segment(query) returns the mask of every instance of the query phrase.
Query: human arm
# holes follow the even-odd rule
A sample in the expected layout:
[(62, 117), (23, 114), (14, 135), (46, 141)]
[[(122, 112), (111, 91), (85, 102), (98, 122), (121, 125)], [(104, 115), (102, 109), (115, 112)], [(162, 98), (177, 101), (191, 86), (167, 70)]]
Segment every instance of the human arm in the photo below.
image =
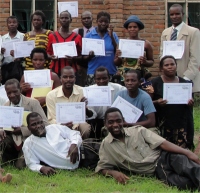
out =
[(54, 42), (54, 36), (51, 32), (51, 34), (49, 34), (48, 38), (49, 38), (47, 46), (47, 51), (46, 49), (48, 57), (50, 60), (58, 60), (58, 57), (54, 55), (53, 50), (52, 44), (57, 42)]
[(189, 159), (197, 163), (198, 164), (200, 164), (200, 160), (197, 155), (196, 155), (192, 152), (191, 151), (180, 147), (166, 140), (160, 145), (160, 147), (161, 149), (172, 153), (182, 154), (188, 157), (188, 159)]
[(2, 142), (6, 137), (6, 133), (1, 127), (0, 129), (0, 142)]
[(156, 100), (153, 100), (153, 103), (156, 107), (156, 105), (161, 106), (161, 107), (166, 105), (168, 101), (167, 100), (163, 100), (163, 98), (160, 98)]
[(53, 93), (49, 92), (46, 97), (46, 105), (48, 110), (47, 113), (47, 117), (50, 124), (56, 124), (56, 110), (55, 112), (56, 105), (55, 96), (54, 98)]
[(145, 56), (141, 56), (139, 59), (139, 61), (140, 65), (145, 67), (149, 67), (153, 66), (154, 61), (153, 56), (153, 48), (150, 42), (146, 40), (145, 43), (145, 48), (146, 52)]
[(113, 27), (114, 29), (113, 25), (110, 24), (109, 27), (109, 31), (108, 31), (110, 38), (111, 36), (112, 43), (114, 47), (114, 51), (115, 53), (119, 42), (117, 35), (113, 32)]
[(116, 66), (121, 66), (122, 64), (122, 58), (120, 57), (121, 55), (121, 50), (117, 49), (115, 54), (114, 63)]
[(61, 85), (61, 82), (57, 74), (53, 72), (51, 72), (52, 76), (53, 84), (53, 88), (55, 88)]

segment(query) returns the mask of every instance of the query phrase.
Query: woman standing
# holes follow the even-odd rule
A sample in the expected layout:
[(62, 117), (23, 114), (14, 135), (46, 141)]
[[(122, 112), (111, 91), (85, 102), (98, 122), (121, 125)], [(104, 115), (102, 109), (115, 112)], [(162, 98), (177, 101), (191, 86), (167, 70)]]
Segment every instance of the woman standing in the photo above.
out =
[[(47, 48), (48, 41), (48, 37), (51, 32), (52, 31), (43, 28), (44, 24), (45, 24), (46, 20), (45, 14), (41, 11), (40, 10), (36, 10), (31, 16), (31, 22), (33, 26), (33, 30), (25, 34), (24, 41), (29, 41), (34, 40), (35, 42), (35, 47), (38, 48), (42, 48), (46, 50)], [(25, 58), (26, 63), (25, 64), (25, 70), (33, 70), (34, 68), (32, 63), (30, 57), (26, 57), (28, 58)], [(45, 64), (45, 68), (48, 68), (49, 66), (49, 60), (46, 60)]]
[(77, 52), (78, 56), (80, 56), (82, 48), (82, 40), (81, 36), (69, 30), (70, 23), (72, 22), (71, 14), (67, 11), (64, 11), (60, 13), (60, 17), (59, 19), (61, 27), (58, 31), (49, 35), (49, 40), (47, 48), (47, 52), (49, 56), (52, 60), (50, 67), (54, 73), (55, 72), (59, 77), (61, 74), (61, 69), (66, 66), (72, 66), (76, 73), (77, 69), (76, 63), (79, 57), (75, 57), (65, 56), (65, 58), (56, 58), (58, 57), (54, 55), (53, 50), (52, 44), (54, 43), (58, 43), (65, 42), (75, 41)]
[(119, 68), (118, 69), (122, 77), (122, 81), (123, 81), (124, 73), (129, 70), (132, 69), (134, 69), (140, 71), (141, 75), (141, 77), (145, 77), (146, 73), (148, 72), (147, 67), (149, 67), (153, 66), (154, 61), (153, 56), (153, 49), (151, 43), (147, 40), (141, 39), (139, 36), (139, 31), (143, 29), (144, 29), (144, 25), (137, 16), (133, 15), (131, 15), (126, 21), (124, 24), (124, 28), (128, 31), (129, 35), (129, 38), (127, 39), (134, 40), (140, 40), (145, 41), (144, 49), (145, 53), (144, 56), (140, 56), (139, 59), (129, 58), (124, 58), (118, 57), (121, 55), (121, 51), (119, 50), (117, 50), (115, 57), (115, 62), (118, 67), (119, 65)]
[(165, 56), (161, 59), (160, 64), (160, 70), (163, 74), (159, 77), (152, 79), (152, 83), (154, 90), (153, 96), (152, 97), (154, 104), (156, 108), (156, 117), (157, 125), (161, 131), (161, 135), (169, 141), (175, 144), (184, 148), (189, 148), (187, 142), (188, 131), (187, 124), (188, 118), (189, 106), (193, 106), (194, 101), (191, 98), (188, 102), (188, 105), (182, 104), (167, 104), (167, 100), (163, 100), (163, 84), (166, 83), (186, 83), (186, 82), (183, 78), (176, 76), (177, 63), (176, 62), (175, 58), (172, 56)]
[(114, 58), (118, 42), (118, 38), (115, 32), (113, 32), (113, 27), (109, 26), (110, 22), (110, 14), (106, 12), (102, 11), (97, 14), (97, 27), (87, 34), (85, 38), (98, 39), (104, 40), (105, 46), (105, 56), (101, 56), (89, 57), (88, 68), (87, 75), (88, 73), (87, 80), (87, 85), (92, 85), (94, 82), (94, 73), (97, 68), (101, 66), (103, 66), (107, 68), (111, 77), (116, 74), (117, 71), (116, 66), (114, 62)]

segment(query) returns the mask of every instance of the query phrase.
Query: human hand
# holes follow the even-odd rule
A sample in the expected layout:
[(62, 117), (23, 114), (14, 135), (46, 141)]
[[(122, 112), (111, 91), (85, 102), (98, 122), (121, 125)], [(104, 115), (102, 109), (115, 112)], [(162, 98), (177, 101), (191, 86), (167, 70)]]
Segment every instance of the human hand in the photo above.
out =
[(192, 107), (194, 104), (194, 100), (193, 99), (189, 99), (188, 102), (188, 106)]
[(186, 155), (188, 158), (189, 159), (200, 165), (200, 160), (198, 156), (189, 150), (188, 149)]
[(141, 57), (140, 55), (139, 60), (140, 65), (142, 65), (146, 64), (146, 57), (142, 56)]
[(58, 56), (52, 55), (50, 56), (51, 60), (58, 60)]
[(1, 54), (4, 54), (6, 50), (5, 48), (1, 48)]
[(129, 179), (129, 177), (122, 173), (117, 171), (112, 171), (112, 176), (120, 183), (125, 185)]
[(67, 157), (70, 157), (70, 162), (74, 164), (77, 163), (75, 162), (79, 160), (78, 148), (76, 144), (71, 144), (70, 149), (69, 147), (69, 151)]
[(88, 57), (90, 59), (94, 58), (95, 56), (95, 55), (94, 51), (90, 51)]
[(70, 64), (72, 64), (74, 59), (77, 57), (73, 56), (75, 57), (65, 55), (65, 57), (69, 63)]
[(46, 166), (42, 166), (40, 170), (41, 173), (48, 176), (56, 174), (56, 172), (53, 168)]
[(85, 103), (87, 107), (88, 101), (86, 97), (82, 97), (80, 102), (85, 102)]
[(11, 56), (14, 57), (14, 50), (11, 50), (10, 53)]
[(0, 129), (0, 142), (2, 142), (6, 137), (6, 132), (2, 129)]
[(22, 83), (21, 83), (20, 87), (21, 87), (22, 92), (27, 92), (31, 87), (32, 86), (28, 83), (24, 83), (26, 82)]
[(60, 124), (66, 126), (69, 127), (71, 130), (73, 126), (73, 122), (68, 122), (66, 123), (65, 123)]
[(157, 104), (161, 106), (165, 106), (166, 105), (168, 101), (166, 100), (164, 100), (161, 98), (157, 100)]
[(115, 58), (116, 58), (120, 57), (122, 53), (120, 49), (117, 49), (116, 51)]
[(21, 129), (21, 127), (11, 127), (15, 130), (12, 131), (12, 134), (17, 135), (21, 135), (22, 134)]

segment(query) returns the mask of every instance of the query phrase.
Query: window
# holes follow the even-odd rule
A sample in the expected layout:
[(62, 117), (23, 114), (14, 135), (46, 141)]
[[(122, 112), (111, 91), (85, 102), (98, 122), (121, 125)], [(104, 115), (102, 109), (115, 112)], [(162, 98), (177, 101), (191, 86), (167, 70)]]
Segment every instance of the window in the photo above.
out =
[(184, 22), (185, 22), (189, 25), (197, 28), (200, 29), (200, 0), (182, 0), (176, 1), (170, 0), (166, 0), (166, 16), (167, 20), (166, 23), (166, 27), (170, 27), (172, 25), (169, 16), (169, 10), (170, 6), (176, 3), (180, 4), (183, 6), (184, 14), (185, 12), (184, 18)]
[(11, 14), (17, 17), (19, 21), (19, 25), (18, 30), (21, 32), (25, 33), (32, 30), (31, 29), (32, 27), (30, 19), (31, 14), (36, 10), (42, 10), (46, 16), (46, 23), (44, 24), (44, 28), (54, 31), (56, 24), (56, 14), (54, 14), (58, 11), (55, 9), (57, 4), (57, 0), (11, 0), (11, 11), (9, 12), (13, 13)]

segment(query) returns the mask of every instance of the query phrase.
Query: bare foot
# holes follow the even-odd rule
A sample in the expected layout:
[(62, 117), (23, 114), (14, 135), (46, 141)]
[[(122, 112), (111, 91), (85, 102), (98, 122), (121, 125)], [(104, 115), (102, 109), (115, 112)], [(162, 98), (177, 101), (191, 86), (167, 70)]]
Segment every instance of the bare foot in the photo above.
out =
[(12, 174), (8, 173), (2, 178), (2, 183), (9, 183), (12, 179)]

